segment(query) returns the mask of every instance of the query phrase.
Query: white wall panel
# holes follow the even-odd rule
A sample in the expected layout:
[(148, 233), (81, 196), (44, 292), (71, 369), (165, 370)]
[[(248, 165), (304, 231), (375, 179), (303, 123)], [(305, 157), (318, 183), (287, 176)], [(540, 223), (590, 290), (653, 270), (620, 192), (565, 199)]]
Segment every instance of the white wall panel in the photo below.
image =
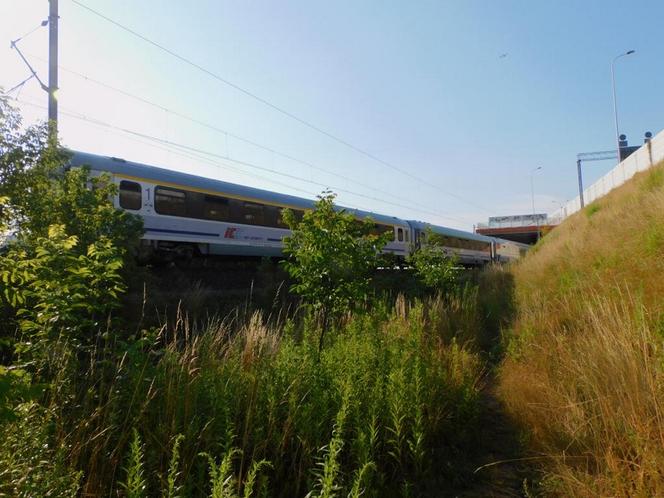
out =
[[(651, 167), (664, 159), (664, 129), (651, 139), (650, 147), (644, 145), (610, 171), (584, 190), (584, 203), (587, 205), (595, 200), (600, 198), (615, 188), (621, 185), (633, 177), (637, 172), (645, 170)], [(562, 219), (580, 210), (580, 199), (578, 195), (550, 216), (554, 218), (559, 217)]]

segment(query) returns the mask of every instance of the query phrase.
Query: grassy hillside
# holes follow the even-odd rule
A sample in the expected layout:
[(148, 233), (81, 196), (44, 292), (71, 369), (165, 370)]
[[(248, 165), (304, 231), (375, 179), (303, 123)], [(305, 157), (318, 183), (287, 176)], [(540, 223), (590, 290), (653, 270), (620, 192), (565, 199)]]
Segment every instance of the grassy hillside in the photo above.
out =
[(547, 470), (545, 488), (564, 496), (664, 496), (664, 490), (664, 277), (664, 163), (660, 163), (571, 217), (543, 239), (525, 260), (513, 269), (517, 315), (507, 336), (508, 350), (500, 371), (500, 394), (512, 416), (521, 423)]

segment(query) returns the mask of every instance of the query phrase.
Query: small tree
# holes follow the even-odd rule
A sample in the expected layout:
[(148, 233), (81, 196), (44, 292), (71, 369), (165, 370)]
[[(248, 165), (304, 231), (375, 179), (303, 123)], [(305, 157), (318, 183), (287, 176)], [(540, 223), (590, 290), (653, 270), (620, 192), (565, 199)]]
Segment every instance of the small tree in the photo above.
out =
[(88, 168), (66, 168), (70, 156), (63, 148), (47, 146), (48, 129), (44, 124), (22, 128), (19, 112), (9, 105), (6, 100), (0, 98), (0, 218), (6, 220), (21, 242), (30, 245), (39, 237), (48, 237), (50, 226), (62, 225), (66, 234), (78, 237), (77, 251), (83, 255), (89, 246), (105, 236), (120, 251), (128, 256), (131, 248), (137, 244), (142, 232), (142, 222), (139, 217), (114, 207), (112, 200), (117, 191), (116, 185), (112, 183), (107, 175), (92, 177)]
[(425, 242), (418, 248), (410, 253), (408, 261), (414, 268), (417, 276), (422, 283), (429, 289), (443, 292), (447, 292), (453, 289), (457, 283), (457, 258), (453, 255), (448, 255), (443, 248), (443, 241), (441, 236), (435, 233), (428, 227), (425, 232)]
[(367, 298), (372, 274), (379, 264), (380, 252), (392, 234), (372, 235), (373, 221), (366, 219), (359, 222), (353, 214), (335, 208), (334, 201), (336, 195), (326, 190), (319, 196), (314, 209), (305, 213), (301, 221), (297, 220), (293, 212), (287, 208), (283, 212), (283, 219), (292, 231), (291, 236), (284, 239), (284, 251), (291, 259), (284, 262), (286, 270), (296, 282), (291, 289), (302, 297), (321, 318), (322, 327), (319, 340), (319, 352), (322, 348), (325, 331), (330, 319), (334, 320)]
[(48, 144), (46, 125), (23, 127), (19, 113), (0, 96), (0, 229), (10, 228), (17, 240), (8, 246), (0, 258), (0, 338), (8, 345), (17, 327), (28, 337), (27, 343), (34, 347), (36, 339), (44, 345), (56, 334), (62, 332), (75, 342), (86, 342), (94, 338), (94, 331), (118, 303), (118, 294), (124, 291), (121, 272), (133, 258), (131, 247), (138, 244), (142, 230), (142, 220), (136, 216), (115, 208), (112, 201), (117, 189), (107, 175), (92, 177), (86, 168), (67, 168), (68, 154), (56, 144)]

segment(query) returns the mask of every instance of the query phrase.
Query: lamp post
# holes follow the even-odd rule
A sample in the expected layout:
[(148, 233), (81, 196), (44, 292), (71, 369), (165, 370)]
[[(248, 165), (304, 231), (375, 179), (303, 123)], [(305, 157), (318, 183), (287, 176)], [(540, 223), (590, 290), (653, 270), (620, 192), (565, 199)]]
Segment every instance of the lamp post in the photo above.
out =
[(541, 166), (536, 167), (538, 168), (533, 169), (530, 173), (531, 193), (532, 209), (532, 213), (537, 225), (537, 240), (539, 240), (539, 222), (536, 218), (535, 208), (534, 187), (534, 175), (537, 171), (542, 170)]
[(551, 203), (552, 204), (557, 207), (557, 211), (559, 214), (559, 218), (562, 220), (564, 216), (564, 203), (556, 200), (552, 200)]
[(612, 92), (613, 96), (614, 123), (615, 125), (615, 137), (617, 146), (618, 162), (619, 164), (621, 162), (620, 143), (620, 137), (618, 121), (617, 103), (616, 94), (615, 75), (615, 71), (614, 67), (617, 60), (621, 58), (635, 53), (635, 50), (630, 50), (615, 57), (614, 57), (611, 63)]

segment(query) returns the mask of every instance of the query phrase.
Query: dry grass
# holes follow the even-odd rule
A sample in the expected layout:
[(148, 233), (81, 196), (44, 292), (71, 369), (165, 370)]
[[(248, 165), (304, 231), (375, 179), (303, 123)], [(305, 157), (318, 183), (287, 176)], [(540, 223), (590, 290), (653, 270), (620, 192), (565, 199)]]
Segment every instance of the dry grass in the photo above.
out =
[(660, 164), (572, 217), (546, 237), (527, 259), (514, 269), (518, 313), (509, 338), (508, 354), (501, 368), (500, 392), (511, 414), (527, 428), (533, 446), (548, 463), (550, 492), (565, 496), (664, 496), (664, 382), (662, 341), (664, 326), (664, 178), (664, 164)]

